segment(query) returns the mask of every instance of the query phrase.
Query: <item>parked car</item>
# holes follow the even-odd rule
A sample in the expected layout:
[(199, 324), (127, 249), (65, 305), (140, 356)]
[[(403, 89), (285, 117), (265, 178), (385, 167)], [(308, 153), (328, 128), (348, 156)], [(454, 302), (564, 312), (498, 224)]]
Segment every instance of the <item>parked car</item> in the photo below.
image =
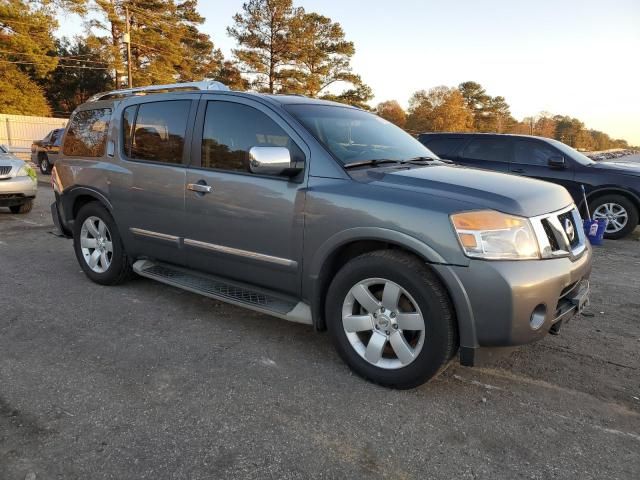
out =
[(49, 174), (59, 155), (60, 147), (62, 138), (64, 131), (64, 127), (50, 131), (42, 140), (37, 140), (32, 143), (31, 150), (31, 159), (34, 164), (39, 166), (41, 173), (45, 174)]
[(8, 207), (13, 214), (23, 214), (31, 211), (37, 192), (37, 183), (36, 172), (26, 163), (9, 152), (8, 148), (4, 145), (0, 145), (0, 207)]
[(383, 385), (405, 389), (421, 384), (441, 371), (459, 350), (463, 365), (473, 365), (480, 347), (519, 345), (539, 340), (582, 309), (588, 297), (592, 252), (582, 230), (580, 215), (569, 194), (556, 184), (450, 166), (431, 158), (435, 155), (406, 132), (370, 113), (341, 104), (302, 97), (233, 92), (215, 81), (133, 89), (97, 95), (74, 112), (64, 137), (62, 153), (52, 172), (56, 202), (51, 205), (54, 222), (72, 241), (79, 264), (91, 281), (107, 285), (122, 283), (132, 272), (176, 287), (328, 331), (338, 352), (357, 374)]
[(424, 133), (418, 137), (423, 144), (440, 156), (461, 165), (526, 176), (559, 184), (567, 189), (581, 209), (585, 213), (581, 184), (585, 187), (589, 209), (594, 218), (605, 218), (609, 221), (605, 234), (605, 238), (616, 239), (623, 238), (635, 229), (638, 224), (640, 207), (640, 164), (629, 162), (596, 162), (563, 143), (553, 139), (532, 136), (499, 134), (480, 134)]

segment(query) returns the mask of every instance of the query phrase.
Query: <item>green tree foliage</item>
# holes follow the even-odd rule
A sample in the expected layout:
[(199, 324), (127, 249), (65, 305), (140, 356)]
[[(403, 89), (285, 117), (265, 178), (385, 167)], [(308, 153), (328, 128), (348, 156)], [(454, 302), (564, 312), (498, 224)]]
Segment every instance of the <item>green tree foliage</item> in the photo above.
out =
[(42, 91), (35, 82), (45, 76), (57, 66), (57, 59), (50, 55), (55, 49), (53, 30), (57, 25), (54, 19), (50, 2), (14, 0), (3, 0), (0, 4), (0, 110), (4, 113), (23, 113), (35, 115), (48, 115), (50, 111)]
[[(293, 6), (292, 0), (251, 0), (243, 5), (242, 11), (234, 16), (234, 26), (227, 29), (229, 33), (240, 45), (233, 53), (249, 77), (251, 88), (268, 93), (297, 93), (342, 102), (368, 109), (366, 102), (373, 97), (371, 89), (363, 83), (360, 77), (352, 72), (350, 61), (355, 52), (354, 42), (347, 41), (342, 27), (329, 18), (313, 12), (307, 14), (303, 8)], [(347, 87), (340, 92), (340, 85)]]
[[(42, 85), (46, 92), (46, 96), (55, 114), (68, 114), (95, 93), (108, 90), (113, 88), (113, 80), (107, 68), (104, 52), (97, 48), (91, 48), (97, 43), (95, 38), (90, 37), (85, 40), (78, 38), (73, 42), (64, 38), (58, 41), (56, 53), (59, 57), (66, 57), (67, 59), (47, 76)], [(76, 67), (82, 68), (67, 68), (67, 66)]]
[(354, 42), (346, 41), (342, 27), (327, 17), (314, 13), (304, 13), (294, 18), (292, 25), (292, 38), (295, 43), (295, 63), (299, 70), (300, 86), (300, 93), (314, 97), (331, 85), (337, 82), (344, 81), (356, 84), (361, 84), (360, 78), (351, 72), (350, 61), (355, 52)]
[(500, 96), (493, 97), (487, 94), (485, 89), (478, 82), (468, 81), (459, 85), (459, 89), (463, 96), (468, 107), (473, 114), (473, 123), (475, 131), (484, 132), (496, 132), (501, 133), (507, 130), (508, 127), (515, 122), (511, 115), (509, 106), (504, 97)]
[(304, 14), (302, 8), (294, 8), (291, 0), (251, 0), (242, 6), (242, 11), (233, 16), (234, 25), (227, 29), (229, 35), (237, 41), (238, 47), (233, 52), (238, 61), (244, 66), (244, 72), (248, 74), (251, 79), (250, 86), (258, 91), (270, 93), (277, 93), (283, 91), (283, 84), (289, 80), (291, 74), (288, 67), (293, 67), (295, 54), (291, 30), (295, 18)]
[(23, 115), (48, 116), (51, 114), (51, 110), (47, 102), (42, 89), (24, 72), (12, 64), (7, 66), (0, 66), (0, 113)]
[(390, 100), (378, 104), (375, 111), (377, 115), (398, 126), (404, 128), (407, 120), (405, 112), (398, 102), (394, 100)]
[(162, 83), (200, 80), (204, 78), (214, 78), (226, 83), (227, 78), (220, 78), (227, 75), (236, 87), (244, 85), (232, 64), (226, 63), (220, 50), (215, 48), (209, 36), (199, 31), (199, 27), (205, 20), (197, 11), (195, 0), (130, 0), (125, 3), (114, 0), (94, 0), (96, 8), (103, 15), (89, 22), (89, 28), (97, 33), (101, 43), (101, 48), (109, 52), (108, 58), (109, 64), (116, 72), (115, 85), (122, 86), (123, 78), (126, 72), (124, 35), (126, 31), (125, 14), (125, 6), (129, 9), (133, 83), (137, 86)]
[(433, 87), (428, 91), (422, 90), (414, 93), (410, 100), (406, 128), (413, 133), (418, 133), (428, 131), (436, 132), (445, 131), (455, 131), (460, 132), (473, 131), (474, 116), (460, 90), (443, 86)]

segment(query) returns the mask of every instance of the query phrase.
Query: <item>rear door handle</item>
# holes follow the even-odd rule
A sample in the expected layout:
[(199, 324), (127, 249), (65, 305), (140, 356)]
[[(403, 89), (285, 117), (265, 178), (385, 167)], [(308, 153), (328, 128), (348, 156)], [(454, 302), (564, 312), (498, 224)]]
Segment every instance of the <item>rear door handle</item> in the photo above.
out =
[(208, 185), (199, 183), (189, 183), (191, 184), (187, 184), (187, 189), (196, 192), (206, 194), (204, 193), (209, 193), (212, 191), (212, 187)]
[(511, 170), (513, 171), (511, 172), (518, 173), (525, 173), (525, 170), (521, 168), (516, 168)]

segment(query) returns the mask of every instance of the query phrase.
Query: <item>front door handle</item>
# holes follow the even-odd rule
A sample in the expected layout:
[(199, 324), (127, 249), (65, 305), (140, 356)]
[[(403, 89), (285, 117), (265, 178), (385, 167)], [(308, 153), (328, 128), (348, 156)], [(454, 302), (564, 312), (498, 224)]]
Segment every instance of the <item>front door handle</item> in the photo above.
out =
[(189, 183), (191, 184), (187, 184), (187, 189), (196, 192), (206, 194), (204, 193), (209, 193), (212, 191), (212, 187), (208, 185), (200, 183)]
[(515, 168), (511, 170), (513, 171), (511, 172), (518, 173), (525, 173), (525, 170), (521, 168)]

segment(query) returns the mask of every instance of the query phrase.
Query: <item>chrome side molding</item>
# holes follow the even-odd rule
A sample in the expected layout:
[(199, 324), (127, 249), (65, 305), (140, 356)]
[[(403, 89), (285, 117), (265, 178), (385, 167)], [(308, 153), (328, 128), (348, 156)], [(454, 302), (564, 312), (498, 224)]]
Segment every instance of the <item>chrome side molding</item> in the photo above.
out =
[(293, 260), (268, 255), (250, 251), (200, 241), (191, 239), (184, 239), (184, 244), (188, 246), (205, 249), (213, 251), (237, 256), (252, 259), (258, 260), (291, 268), (297, 268), (297, 262)]
[(180, 238), (176, 236), (166, 234), (133, 227), (129, 229), (134, 235), (147, 237), (156, 239), (163, 240), (179, 244)]

